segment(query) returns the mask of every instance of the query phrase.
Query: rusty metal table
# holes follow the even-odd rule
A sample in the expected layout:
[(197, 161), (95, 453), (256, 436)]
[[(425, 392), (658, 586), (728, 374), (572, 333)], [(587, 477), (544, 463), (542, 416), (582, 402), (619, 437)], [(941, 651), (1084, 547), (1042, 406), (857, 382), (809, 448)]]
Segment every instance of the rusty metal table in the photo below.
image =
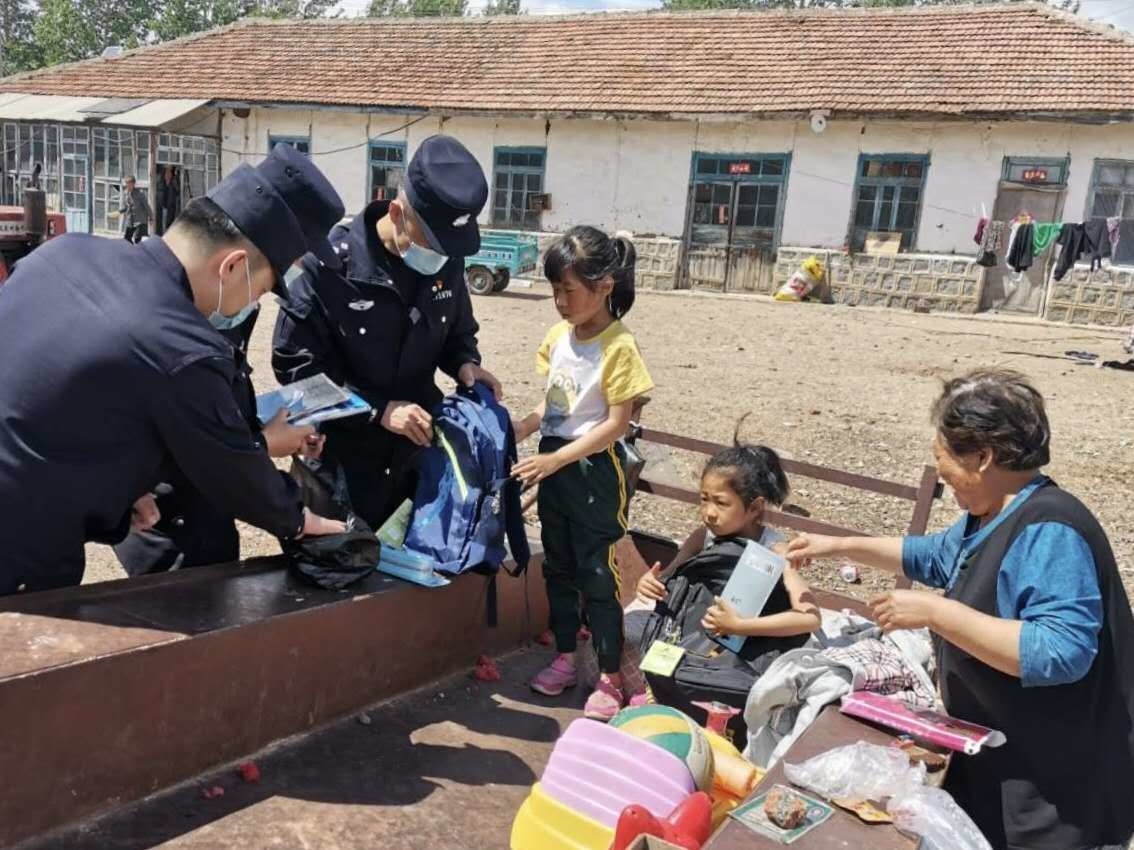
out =
[[(861, 741), (887, 746), (896, 736), (871, 725), (842, 714), (836, 706), (829, 706), (791, 748), (783, 759), (771, 769), (754, 791), (752, 797), (760, 795), (777, 783), (789, 785), (782, 770), (784, 761), (797, 763), (834, 747)], [(850, 813), (837, 808), (828, 820), (789, 846), (795, 850), (915, 850), (919, 842), (901, 834), (890, 824), (866, 824)], [(756, 833), (730, 818), (705, 846), (705, 850), (773, 850), (784, 845)]]

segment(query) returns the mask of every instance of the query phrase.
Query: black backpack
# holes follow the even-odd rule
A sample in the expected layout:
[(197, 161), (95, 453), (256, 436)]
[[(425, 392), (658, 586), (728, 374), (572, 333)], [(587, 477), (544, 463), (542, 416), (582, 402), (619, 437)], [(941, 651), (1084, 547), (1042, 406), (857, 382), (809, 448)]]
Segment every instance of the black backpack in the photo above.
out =
[[(686, 651), (671, 678), (647, 673), (646, 678), (658, 703), (680, 709), (701, 723), (705, 721), (707, 712), (695, 706), (694, 702), (719, 702), (743, 710), (750, 690), (757, 679), (781, 653), (806, 643), (807, 635), (787, 638), (747, 638), (739, 654), (724, 648), (709, 637), (701, 625), (702, 618), (723, 590), (747, 542), (741, 538), (721, 538), (681, 566), (666, 582), (667, 598), (657, 604), (646, 625), (640, 648), (643, 656), (655, 639), (682, 647)], [(773, 591), (764, 609), (766, 615), (790, 609), (790, 599), (782, 583)], [(735, 715), (728, 724), (729, 736), (742, 747), (747, 734), (742, 715)]]

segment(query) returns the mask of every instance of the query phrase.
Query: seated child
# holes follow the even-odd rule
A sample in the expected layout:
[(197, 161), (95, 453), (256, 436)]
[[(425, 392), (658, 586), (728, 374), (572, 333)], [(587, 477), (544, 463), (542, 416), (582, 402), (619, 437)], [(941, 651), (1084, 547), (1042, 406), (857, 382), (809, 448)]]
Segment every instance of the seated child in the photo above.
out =
[[(786, 542), (782, 534), (763, 525), (766, 506), (783, 504), (790, 489), (778, 455), (767, 447), (738, 445), (711, 457), (702, 474), (700, 515), (704, 525), (690, 536), (664, 574), (660, 564), (656, 564), (638, 581), (638, 602), (628, 607), (625, 619), (627, 644), (638, 644), (643, 656), (655, 638), (678, 644), (687, 650), (672, 677), (647, 676), (656, 701), (679, 708), (700, 721), (706, 714), (691, 704), (698, 701), (721, 701), (742, 710), (752, 683), (782, 652), (800, 647), (821, 624), (820, 612), (803, 577), (789, 565), (759, 616), (743, 617), (720, 595), (748, 540), (782, 552)], [(747, 639), (737, 654), (712, 641), (708, 635), (744, 635)], [(744, 732), (738, 715), (730, 725), (730, 731)], [(642, 611), (642, 602), (653, 607)]]

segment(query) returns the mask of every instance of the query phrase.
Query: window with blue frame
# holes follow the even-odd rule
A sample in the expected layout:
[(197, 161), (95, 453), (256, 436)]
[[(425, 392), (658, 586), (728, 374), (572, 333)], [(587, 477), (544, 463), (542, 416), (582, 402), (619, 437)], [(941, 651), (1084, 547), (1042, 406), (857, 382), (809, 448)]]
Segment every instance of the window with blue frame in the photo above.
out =
[(901, 250), (911, 250), (914, 246), (923, 202), (925, 179), (928, 166), (928, 157), (924, 155), (864, 155), (860, 155), (856, 181), (850, 243), (852, 250), (862, 251), (869, 232), (901, 233)]
[(371, 142), (369, 146), (369, 196), (372, 201), (394, 199), (404, 177), (406, 147), (404, 143), (379, 142)]
[(310, 136), (280, 135), (270, 134), (268, 141), (268, 150), (271, 151), (278, 144), (286, 144), (290, 145), (298, 151), (306, 155), (310, 155)]
[(1118, 231), (1118, 244), (1112, 259), (1113, 264), (1134, 265), (1134, 161), (1125, 160), (1096, 160), (1091, 180), (1086, 219), (1097, 220), (1117, 219)]
[(543, 194), (546, 154), (546, 148), (519, 148), (497, 147), (494, 152), (492, 210), (492, 222), (496, 226), (529, 230), (540, 230), (541, 207), (537, 197)]

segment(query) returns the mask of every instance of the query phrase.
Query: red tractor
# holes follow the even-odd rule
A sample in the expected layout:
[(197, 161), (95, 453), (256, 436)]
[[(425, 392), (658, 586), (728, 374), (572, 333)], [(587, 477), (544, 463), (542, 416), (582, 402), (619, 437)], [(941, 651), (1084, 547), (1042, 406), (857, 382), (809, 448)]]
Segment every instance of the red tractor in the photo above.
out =
[(65, 217), (60, 213), (47, 211), (45, 194), (42, 190), (30, 188), (25, 190), (23, 207), (0, 206), (0, 287), (4, 283), (14, 263), (45, 241), (66, 232)]

